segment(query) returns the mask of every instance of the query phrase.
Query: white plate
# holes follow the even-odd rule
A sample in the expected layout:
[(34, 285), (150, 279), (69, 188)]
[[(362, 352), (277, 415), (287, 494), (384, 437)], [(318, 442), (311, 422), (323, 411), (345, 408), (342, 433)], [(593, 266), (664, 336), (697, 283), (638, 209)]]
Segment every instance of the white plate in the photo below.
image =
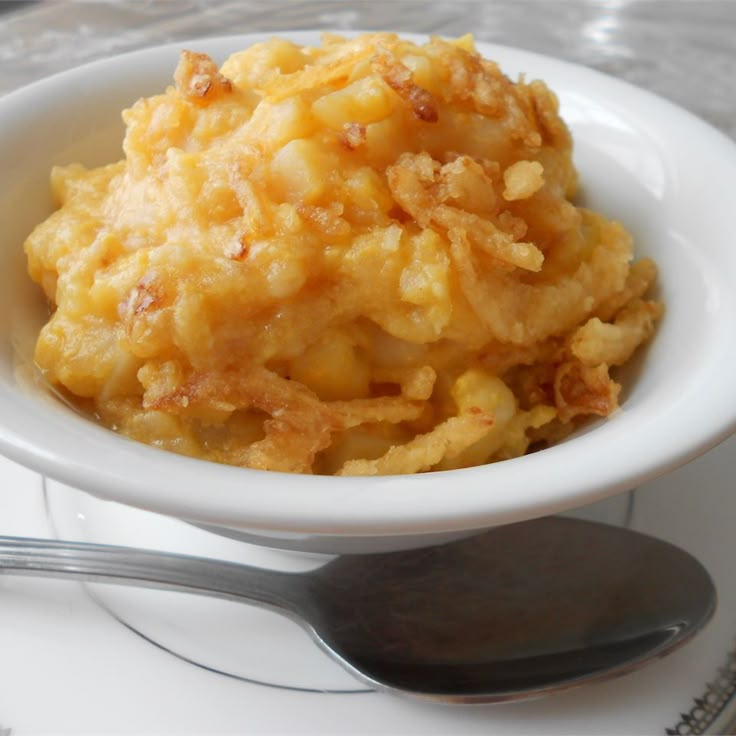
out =
[[(618, 680), (550, 699), (500, 706), (446, 707), (406, 701), (376, 693), (334, 694), (268, 687), (215, 673), (156, 647), (98, 607), (76, 583), (0, 577), (0, 725), (16, 734), (70, 731), (77, 733), (122, 732), (221, 733), (230, 732), (316, 734), (346, 733), (445, 734), (524, 734), (657, 733), (722, 733), (735, 710), (736, 569), (734, 565), (736, 498), (733, 489), (735, 438), (701, 459), (636, 491), (632, 527), (673, 541), (697, 556), (714, 576), (720, 595), (719, 611), (703, 633), (681, 651), (640, 672)], [(239, 665), (256, 680), (313, 690), (354, 685), (315, 649), (298, 628), (283, 625), (273, 613), (252, 617), (244, 631), (238, 614), (214, 601), (198, 600), (188, 608), (187, 598), (149, 592), (123, 601), (126, 615), (138, 605), (141, 621), (153, 630), (162, 620), (167, 641), (197, 651), (198, 641), (186, 642), (194, 634), (207, 640), (207, 629), (218, 629), (215, 639), (231, 641), (242, 653), (245, 642), (261, 655)], [(216, 537), (202, 545), (203, 533), (139, 511), (112, 506), (103, 513), (80, 500), (84, 498), (57, 486), (49, 490), (56, 519), (85, 529), (87, 537), (108, 533), (115, 519), (120, 526), (114, 537), (148, 544), (158, 532), (157, 547), (174, 549), (218, 546), (225, 557), (273, 563), (292, 569), (314, 563), (299, 557), (246, 548)], [(0, 459), (0, 533), (51, 535), (39, 476)], [(601, 510), (623, 521), (626, 508), (621, 503)]]

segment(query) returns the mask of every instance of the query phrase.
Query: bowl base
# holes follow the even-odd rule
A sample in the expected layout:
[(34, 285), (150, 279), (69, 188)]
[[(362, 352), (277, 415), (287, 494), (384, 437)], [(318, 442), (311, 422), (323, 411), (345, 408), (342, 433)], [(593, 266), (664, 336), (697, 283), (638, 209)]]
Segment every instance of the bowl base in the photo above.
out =
[[(85, 584), (88, 593), (105, 611), (133, 632), (163, 650), (196, 666), (230, 677), (266, 686), (312, 692), (353, 693), (366, 691), (365, 687), (317, 648), (306, 631), (294, 622), (271, 611), (238, 603), (180, 593), (123, 587), (106, 584)], [(280, 539), (224, 530), (220, 527), (201, 527), (175, 519), (103, 500), (48, 479), (45, 483), (45, 501), (51, 527), (58, 538), (107, 544), (126, 545), (215, 558), (287, 572), (304, 572), (324, 565), (335, 556), (307, 551), (277, 549)], [(630, 522), (634, 493), (621, 495), (575, 511), (574, 515), (620, 525)]]

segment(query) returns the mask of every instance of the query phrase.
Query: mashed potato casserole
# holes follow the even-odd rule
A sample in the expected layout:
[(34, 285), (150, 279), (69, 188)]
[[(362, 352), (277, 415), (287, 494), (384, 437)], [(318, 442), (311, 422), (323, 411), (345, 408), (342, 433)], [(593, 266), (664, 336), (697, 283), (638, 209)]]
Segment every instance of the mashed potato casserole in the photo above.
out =
[(52, 170), (52, 186), (60, 206), (25, 242), (30, 271), (53, 307), (37, 342), (36, 361), (46, 378), (107, 426), (143, 442), (196, 457), (258, 469), (311, 473), (370, 475), (450, 469), (510, 458), (559, 439), (590, 415), (609, 415), (617, 406), (619, 386), (608, 374), (652, 334), (662, 306), (643, 297), (657, 275), (651, 260), (632, 261), (632, 239), (621, 225), (572, 203), (577, 184), (569, 131), (559, 116), (556, 96), (540, 81), (509, 81), (494, 63), (477, 55), (471, 37), (416, 45), (389, 34), (368, 34), (352, 40), (327, 35), (318, 49), (275, 39), (233, 55), (220, 69), (207, 55), (183, 51), (171, 88), (126, 110), (125, 160), (92, 171), (76, 164)]

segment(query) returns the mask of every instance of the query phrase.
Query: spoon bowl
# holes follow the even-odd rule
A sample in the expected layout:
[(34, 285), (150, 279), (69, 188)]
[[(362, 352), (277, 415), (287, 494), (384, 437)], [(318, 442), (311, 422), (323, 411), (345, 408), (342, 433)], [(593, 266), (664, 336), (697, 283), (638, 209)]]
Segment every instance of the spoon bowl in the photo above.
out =
[(389, 554), (338, 557), (313, 572), (298, 574), (277, 572), (215, 560), (112, 546), (0, 537), (0, 573), (62, 577), (192, 592), (269, 607), (302, 623), (317, 643), (356, 677), (380, 690), (444, 702), (467, 703), (503, 702), (550, 694), (631, 672), (683, 645), (707, 623), (716, 608), (716, 592), (709, 574), (697, 560), (676, 546), (636, 532), (579, 519), (549, 517), (502, 527), (471, 538), (436, 547)]

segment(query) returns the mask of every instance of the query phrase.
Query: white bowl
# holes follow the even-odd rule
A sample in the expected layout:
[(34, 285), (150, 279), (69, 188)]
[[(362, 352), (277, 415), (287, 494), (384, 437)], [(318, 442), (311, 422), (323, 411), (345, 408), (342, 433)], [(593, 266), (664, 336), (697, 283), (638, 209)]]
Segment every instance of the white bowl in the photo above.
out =
[[(546, 80), (561, 98), (562, 114), (572, 128), (586, 204), (624, 222), (636, 237), (638, 254), (655, 257), (660, 269), (660, 290), (668, 311), (653, 342), (629, 376), (621, 410), (559, 445), (531, 455), (482, 467), (409, 476), (358, 478), (287, 475), (222, 466), (171, 454), (127, 440), (85, 419), (24, 379), (23, 363), (31, 355), (36, 334), (47, 314), (38, 289), (26, 275), (22, 244), (28, 232), (52, 210), (47, 178), (52, 164), (80, 161), (92, 167), (120, 158), (123, 129), (119, 112), (140, 96), (154, 94), (168, 86), (182, 47), (209, 53), (220, 63), (232, 52), (269, 36), (262, 35), (205, 39), (144, 50), (67, 71), (0, 98), (0, 223), (0, 451), (17, 461), (96, 496), (187, 520), (226, 533), (286, 546), (327, 551), (371, 551), (419, 546), (495, 525), (562, 511), (618, 493), (684, 464), (734, 432), (736, 420), (736, 251), (733, 222), (736, 186), (736, 145), (713, 128), (664, 100), (600, 73), (523, 51), (482, 44), (478, 48), (513, 77), (520, 72)], [(285, 34), (299, 43), (319, 43), (317, 32)]]

